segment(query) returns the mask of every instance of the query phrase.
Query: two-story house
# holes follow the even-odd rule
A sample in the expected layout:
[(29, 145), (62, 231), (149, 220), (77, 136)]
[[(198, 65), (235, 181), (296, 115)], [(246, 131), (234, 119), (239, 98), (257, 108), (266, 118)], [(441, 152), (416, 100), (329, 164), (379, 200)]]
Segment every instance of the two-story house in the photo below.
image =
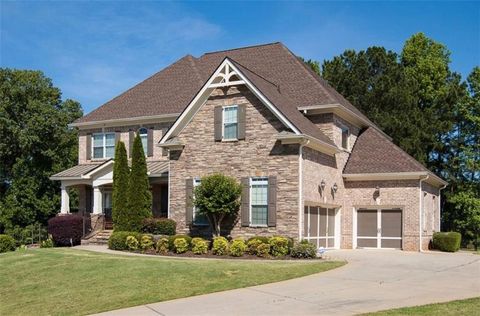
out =
[(391, 142), (391, 138), (324, 81), (280, 42), (204, 54), (198, 58), (186, 56), (71, 124), (79, 130), (79, 165), (51, 177), (62, 182), (62, 213), (69, 213), (68, 187), (78, 188), (80, 210), (91, 213), (94, 220), (108, 221), (110, 214), (113, 158), (116, 141), (121, 140), (130, 148), (135, 133), (139, 133), (143, 141), (153, 196), (152, 214), (175, 219), (178, 232), (201, 234), (209, 229), (205, 219), (198, 215), (191, 202), (195, 186), (199, 184), (203, 176), (218, 172), (235, 177), (243, 185), (241, 207), (237, 220), (230, 223), (225, 233), (235, 236), (271, 235), (278, 234), (308, 240), (326, 248), (395, 248), (407, 250), (427, 250), (433, 233), (440, 230), (440, 191), (447, 183)]

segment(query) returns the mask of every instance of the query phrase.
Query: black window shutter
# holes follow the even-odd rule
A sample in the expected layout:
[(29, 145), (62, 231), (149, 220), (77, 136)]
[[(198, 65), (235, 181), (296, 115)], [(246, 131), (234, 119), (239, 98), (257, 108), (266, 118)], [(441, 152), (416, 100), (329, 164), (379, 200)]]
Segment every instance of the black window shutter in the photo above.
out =
[(239, 105), (238, 106), (237, 116), (238, 128), (238, 133), (237, 138), (240, 140), (244, 140), (245, 138), (246, 118), (246, 104), (241, 104)]
[(86, 158), (87, 160), (91, 160), (92, 155), (91, 150), (92, 152), (92, 134), (90, 133), (89, 132), (86, 136)]
[(268, 178), (268, 217), (267, 219), (269, 228), (270, 227), (272, 227), (276, 226), (276, 211), (277, 189), (277, 178), (274, 176), (272, 176)]
[(153, 155), (153, 133), (154, 129), (153, 128), (149, 128), (147, 134), (147, 155), (148, 157), (152, 157)]
[(241, 226), (249, 226), (250, 224), (250, 179), (247, 177), (241, 179), (242, 190), (241, 199)]
[(222, 114), (223, 108), (220, 106), (218, 106), (214, 108), (214, 140), (217, 141), (221, 141), (222, 139)]
[(131, 130), (129, 132), (129, 156), (130, 158), (132, 154), (133, 144), (135, 136), (135, 131)]
[(186, 179), (186, 225), (191, 225), (193, 221), (193, 180), (193, 178)]

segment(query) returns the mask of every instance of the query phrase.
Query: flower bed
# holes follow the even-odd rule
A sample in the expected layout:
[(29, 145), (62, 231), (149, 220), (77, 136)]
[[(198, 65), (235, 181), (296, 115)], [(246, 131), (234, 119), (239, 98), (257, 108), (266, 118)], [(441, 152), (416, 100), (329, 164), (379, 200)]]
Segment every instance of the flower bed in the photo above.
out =
[(144, 234), (133, 232), (114, 232), (110, 238), (109, 243), (109, 248), (115, 250), (120, 250), (155, 255), (185, 257), (193, 257), (241, 259), (317, 259), (317, 250), (314, 244), (303, 241), (296, 243), (291, 239), (283, 236), (261, 237), (253, 237), (247, 240), (239, 238), (229, 240), (224, 237), (217, 237), (209, 240), (198, 237), (192, 237), (185, 235), (176, 235), (172, 236)]

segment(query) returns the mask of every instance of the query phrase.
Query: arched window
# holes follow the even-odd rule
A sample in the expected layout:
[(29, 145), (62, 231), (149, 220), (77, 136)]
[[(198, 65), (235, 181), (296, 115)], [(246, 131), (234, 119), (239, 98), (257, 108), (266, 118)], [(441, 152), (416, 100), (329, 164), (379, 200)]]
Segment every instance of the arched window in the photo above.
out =
[(138, 130), (138, 133), (141, 139), (143, 148), (145, 155), (147, 154), (148, 138), (148, 129), (143, 127)]

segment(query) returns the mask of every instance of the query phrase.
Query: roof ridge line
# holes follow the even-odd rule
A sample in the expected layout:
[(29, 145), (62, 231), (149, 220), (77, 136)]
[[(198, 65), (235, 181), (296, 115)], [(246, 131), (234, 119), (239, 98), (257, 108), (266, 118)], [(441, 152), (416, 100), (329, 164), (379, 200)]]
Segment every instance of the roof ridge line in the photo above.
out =
[(187, 55), (186, 57), (188, 58), (197, 77), (200, 84), (203, 84), (203, 81), (200, 74), (196, 64), (195, 62), (196, 58), (195, 57), (191, 55)]
[(223, 50), (220, 50), (204, 53), (202, 56), (219, 53), (225, 52), (238, 50), (245, 49), (253, 48), (262, 46), (266, 46), (278, 44), (282, 44), (283, 45), (282, 43), (277, 41), (278, 42), (273, 42), (262, 44), (258, 44), (254, 45), (244, 46), (236, 48)]
[(246, 69), (251, 72), (257, 76), (261, 78), (265, 81), (276, 87), (279, 92), (280, 92), (280, 86), (277, 84), (267, 79), (263, 76), (254, 71), (232, 58), (227, 56), (227, 58), (231, 60), (235, 63)]

